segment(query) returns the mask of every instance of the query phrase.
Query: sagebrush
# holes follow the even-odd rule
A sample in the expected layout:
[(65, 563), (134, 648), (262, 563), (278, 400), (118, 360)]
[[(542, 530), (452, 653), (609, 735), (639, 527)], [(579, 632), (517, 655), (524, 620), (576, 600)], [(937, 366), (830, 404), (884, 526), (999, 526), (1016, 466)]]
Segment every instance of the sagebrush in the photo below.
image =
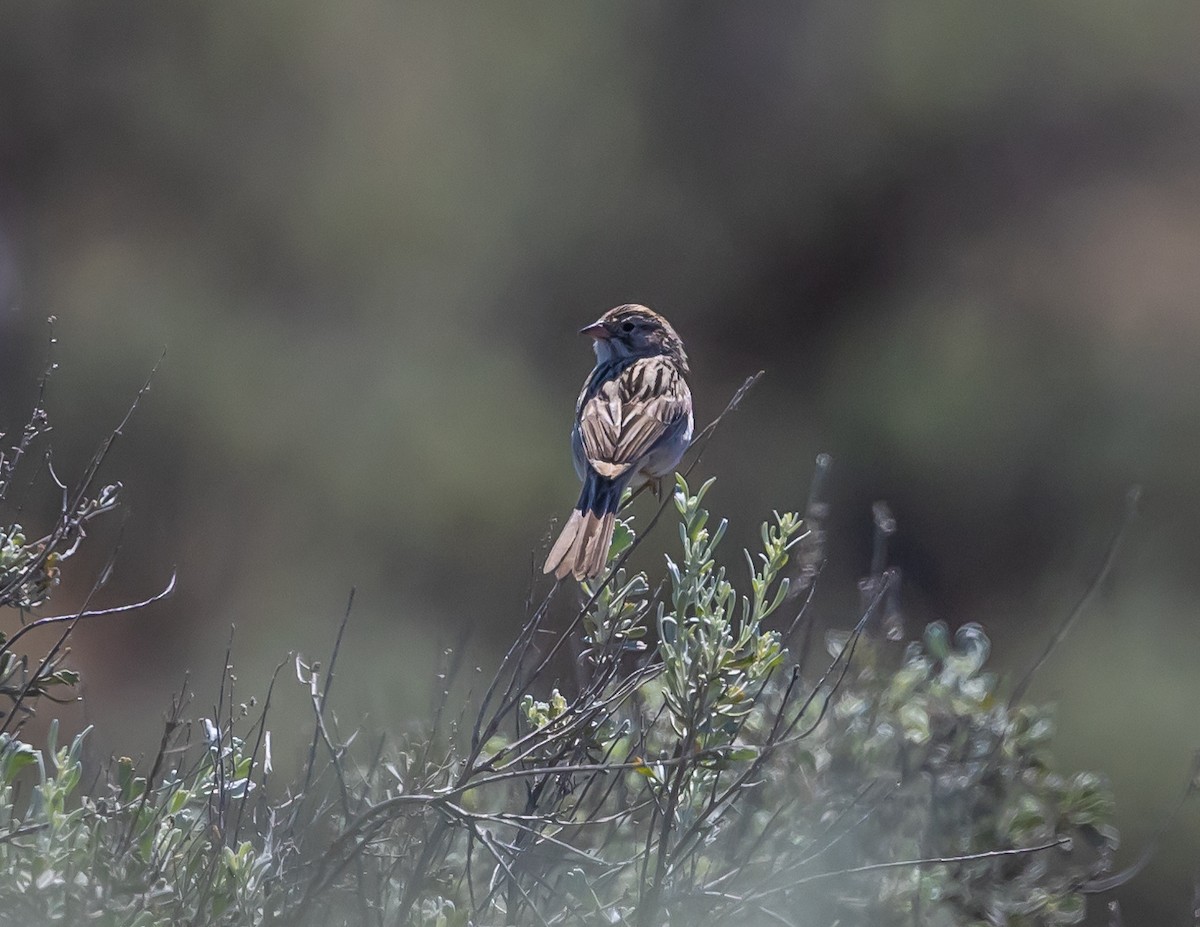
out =
[[(7, 636), (0, 636), (0, 693), (8, 699), (0, 735), (0, 921), (20, 924), (191, 925), (311, 924), (384, 925), (630, 924), (1057, 925), (1081, 921), (1085, 895), (1112, 866), (1112, 798), (1102, 776), (1058, 771), (1049, 750), (1054, 724), (1047, 708), (1005, 697), (1006, 684), (987, 669), (989, 642), (981, 627), (934, 624), (909, 641), (898, 613), (898, 574), (885, 568), (883, 527), (876, 567), (862, 585), (863, 608), (836, 633), (817, 634), (810, 613), (823, 558), (819, 492), (801, 512), (776, 513), (761, 528), (761, 549), (723, 565), (724, 520), (714, 524), (703, 504), (712, 479), (694, 490), (683, 475), (650, 524), (672, 505), (679, 525), (661, 578), (625, 567), (630, 550), (668, 533), (637, 536), (628, 510), (617, 528), (605, 580), (582, 588), (556, 583), (527, 621), (468, 714), (445, 704), (402, 735), (352, 740), (326, 698), (338, 651), (323, 669), (299, 659), (294, 667), (315, 726), (300, 779), (280, 782), (273, 773), (270, 709), (277, 680), (261, 686), (262, 701), (237, 702), (228, 672), (215, 716), (192, 719), (185, 691), (169, 706), (158, 756), (143, 770), (121, 757), (99, 770), (85, 768), (82, 732), (60, 747), (55, 724), (45, 744), (23, 740), (22, 721), (78, 681), (62, 661), (70, 629), (96, 612), (37, 618), (90, 520), (116, 506), (118, 484), (93, 488), (113, 434), (64, 499), (59, 521), (35, 539), (0, 510), (0, 602), (14, 617)], [(19, 442), (0, 459), (0, 505), (7, 505), (13, 473), (45, 431), (41, 402)], [(20, 653), (25, 630), (38, 620), (62, 624), (62, 638), (47, 655)]]

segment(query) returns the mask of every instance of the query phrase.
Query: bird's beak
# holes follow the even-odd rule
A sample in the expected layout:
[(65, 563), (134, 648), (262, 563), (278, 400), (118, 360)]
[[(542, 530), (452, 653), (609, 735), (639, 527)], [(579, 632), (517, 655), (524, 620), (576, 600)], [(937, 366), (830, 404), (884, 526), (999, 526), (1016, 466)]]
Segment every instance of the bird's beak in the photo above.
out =
[(601, 321), (597, 321), (581, 329), (579, 334), (585, 334), (596, 340), (607, 340), (612, 336), (607, 328)]

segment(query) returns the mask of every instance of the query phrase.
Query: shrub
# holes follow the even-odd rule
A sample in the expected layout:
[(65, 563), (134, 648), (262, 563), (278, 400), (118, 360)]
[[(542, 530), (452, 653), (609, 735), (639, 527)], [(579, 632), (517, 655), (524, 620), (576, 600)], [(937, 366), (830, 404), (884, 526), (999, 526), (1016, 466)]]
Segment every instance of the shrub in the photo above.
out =
[[(742, 581), (719, 561), (725, 528), (702, 507), (712, 480), (695, 490), (680, 476), (672, 498), (681, 546), (668, 555), (662, 584), (624, 565), (638, 538), (628, 517), (618, 524), (606, 582), (582, 586), (584, 602), (555, 634), (545, 633), (566, 585), (556, 583), (505, 654), (469, 725), (445, 721), (446, 711), (366, 753), (341, 736), (327, 699), (345, 621), (327, 669), (296, 660), (296, 673), (313, 708), (314, 728), (304, 774), (283, 787), (272, 779), (269, 715), (274, 679), (262, 704), (237, 705), (228, 673), (216, 716), (188, 725), (183, 693), (171, 705), (157, 757), (143, 774), (121, 758), (85, 791), (81, 734), (60, 748), (55, 725), (42, 748), (19, 739), (18, 717), (75, 679), (61, 664), (62, 646), (33, 663), (13, 651), (22, 631), (0, 644), (10, 709), (0, 741), (0, 919), (10, 923), (375, 925), (763, 923), (1058, 925), (1082, 919), (1084, 890), (1112, 865), (1111, 798), (1102, 777), (1057, 772), (1048, 749), (1054, 725), (1046, 708), (1004, 698), (1002, 681), (986, 670), (989, 644), (981, 627), (930, 625), (917, 641), (905, 642), (895, 607), (898, 577), (882, 565), (863, 583), (863, 611), (847, 630), (827, 636), (828, 659), (812, 670), (815, 633), (807, 611), (821, 566), (821, 506), (772, 516)], [(33, 544), (13, 525), (0, 532), (0, 603), (22, 615), (45, 600), (88, 519), (116, 504), (115, 489), (69, 494), (58, 527)], [(86, 613), (52, 618), (69, 630)], [(570, 682), (554, 674), (566, 662), (576, 669)], [(0, 503), (13, 469), (0, 470)], [(80, 486), (93, 482), (102, 452)]]

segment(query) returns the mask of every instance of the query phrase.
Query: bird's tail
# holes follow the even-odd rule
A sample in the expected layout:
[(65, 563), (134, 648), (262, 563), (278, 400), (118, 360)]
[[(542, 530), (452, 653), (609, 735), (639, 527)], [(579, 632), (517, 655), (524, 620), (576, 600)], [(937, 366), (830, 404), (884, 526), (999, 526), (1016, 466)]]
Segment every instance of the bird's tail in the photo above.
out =
[(579, 501), (549, 553), (544, 566), (544, 573), (553, 573), (560, 579), (572, 574), (576, 580), (595, 578), (602, 572), (606, 562), (614, 530), (615, 516), (628, 478), (610, 479), (589, 471), (586, 477)]

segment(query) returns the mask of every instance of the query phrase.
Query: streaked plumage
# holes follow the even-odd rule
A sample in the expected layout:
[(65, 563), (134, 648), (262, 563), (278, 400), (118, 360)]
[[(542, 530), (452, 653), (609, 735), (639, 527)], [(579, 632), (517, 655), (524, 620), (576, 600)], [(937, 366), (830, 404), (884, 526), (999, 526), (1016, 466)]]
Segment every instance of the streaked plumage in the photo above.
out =
[(692, 400), (687, 382), (688, 364), (681, 340), (667, 321), (644, 306), (631, 304), (616, 307), (581, 331), (592, 336), (598, 362), (579, 393), (572, 439), (575, 468), (583, 483), (579, 501), (547, 557), (543, 572), (583, 579), (598, 576), (604, 568), (613, 533), (615, 516), (624, 489), (671, 474), (690, 442), (693, 429)]

